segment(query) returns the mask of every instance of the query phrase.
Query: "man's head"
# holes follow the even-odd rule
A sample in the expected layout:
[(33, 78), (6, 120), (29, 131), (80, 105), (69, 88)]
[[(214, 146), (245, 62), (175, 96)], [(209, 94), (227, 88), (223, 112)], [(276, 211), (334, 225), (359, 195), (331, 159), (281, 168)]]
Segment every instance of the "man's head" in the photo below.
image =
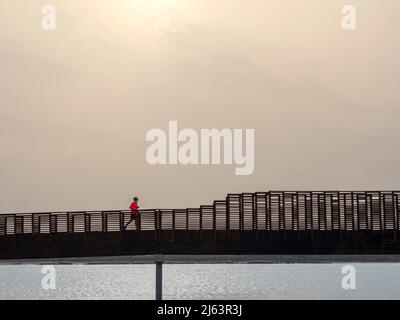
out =
[(137, 197), (134, 197), (133, 199), (136, 203), (139, 199)]

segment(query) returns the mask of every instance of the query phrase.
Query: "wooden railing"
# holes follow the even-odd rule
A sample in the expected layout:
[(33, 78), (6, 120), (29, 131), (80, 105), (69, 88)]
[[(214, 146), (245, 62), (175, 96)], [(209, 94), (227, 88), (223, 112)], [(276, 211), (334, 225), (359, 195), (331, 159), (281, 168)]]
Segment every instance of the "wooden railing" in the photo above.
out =
[(350, 192), (340, 191), (302, 192), (271, 191), (265, 192), (234, 194), (228, 194), (225, 200), (214, 201), (213, 205), (205, 205), (198, 208), (176, 209), (157, 209), (139, 210), (139, 222), (138, 226), (133, 222), (125, 229), (126, 225), (130, 218), (130, 210), (30, 213), (0, 214), (0, 236), (24, 234), (75, 233), (104, 232), (121, 232), (127, 230), (147, 231), (152, 230), (226, 230), (254, 230), (261, 231), (290, 230), (294, 231), (311, 230), (327, 231), (332, 230), (355, 231), (360, 230), (383, 231), (391, 230), (395, 231), (400, 230), (400, 191), (388, 191)]

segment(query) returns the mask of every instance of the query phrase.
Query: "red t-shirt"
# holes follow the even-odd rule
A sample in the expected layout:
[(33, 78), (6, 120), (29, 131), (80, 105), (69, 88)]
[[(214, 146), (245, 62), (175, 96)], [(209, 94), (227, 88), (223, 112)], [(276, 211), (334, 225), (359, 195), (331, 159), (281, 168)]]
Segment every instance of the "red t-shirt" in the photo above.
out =
[(135, 215), (136, 215), (138, 207), (138, 203), (134, 201), (135, 202), (132, 202), (129, 208), (130, 210), (131, 208), (131, 213)]

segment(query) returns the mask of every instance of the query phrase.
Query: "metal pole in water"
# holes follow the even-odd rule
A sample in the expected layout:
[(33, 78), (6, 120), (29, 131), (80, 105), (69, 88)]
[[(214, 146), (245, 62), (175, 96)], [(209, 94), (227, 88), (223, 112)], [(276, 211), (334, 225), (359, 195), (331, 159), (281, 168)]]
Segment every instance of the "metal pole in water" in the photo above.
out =
[(154, 261), (156, 265), (156, 289), (155, 287), (156, 293), (156, 300), (162, 300), (162, 265), (164, 261), (164, 256), (160, 254), (158, 254), (154, 256)]

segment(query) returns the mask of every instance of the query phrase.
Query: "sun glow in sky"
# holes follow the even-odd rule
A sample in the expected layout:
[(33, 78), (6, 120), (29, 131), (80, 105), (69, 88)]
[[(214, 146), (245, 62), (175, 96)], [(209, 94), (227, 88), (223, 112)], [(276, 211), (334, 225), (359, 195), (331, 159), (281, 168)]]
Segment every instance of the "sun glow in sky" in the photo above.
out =
[[(198, 0), (51, 0), (57, 11), (57, 30), (45, 32), (41, 27), (41, 0), (1, 0), (0, 8), (0, 212), (26, 211), (122, 209), (133, 195), (138, 195), (144, 207), (190, 207), (208, 203), (231, 192), (248, 192), (284, 189), (398, 189), (399, 173), (394, 168), (400, 161), (400, 149), (396, 147), (400, 136), (400, 96), (398, 91), (400, 60), (400, 22), (396, 15), (400, 8), (399, 0), (352, 0), (358, 11), (358, 28), (347, 33), (340, 28), (342, 0)], [(155, 128), (166, 129), (170, 120), (177, 120), (181, 128), (255, 128), (255, 170), (253, 175), (239, 178), (233, 175), (231, 166), (149, 166), (146, 162), (146, 131)]]
[(184, 0), (118, 0), (116, 1), (122, 3), (123, 6), (128, 7), (136, 8), (137, 7), (144, 7), (153, 9), (164, 8), (170, 6), (174, 6), (179, 4)]
[(167, 15), (172, 10), (179, 8), (179, 6), (183, 4), (183, 0), (116, 0), (115, 4), (120, 6), (125, 9), (131, 11), (141, 14), (149, 18), (158, 18), (164, 15)]

